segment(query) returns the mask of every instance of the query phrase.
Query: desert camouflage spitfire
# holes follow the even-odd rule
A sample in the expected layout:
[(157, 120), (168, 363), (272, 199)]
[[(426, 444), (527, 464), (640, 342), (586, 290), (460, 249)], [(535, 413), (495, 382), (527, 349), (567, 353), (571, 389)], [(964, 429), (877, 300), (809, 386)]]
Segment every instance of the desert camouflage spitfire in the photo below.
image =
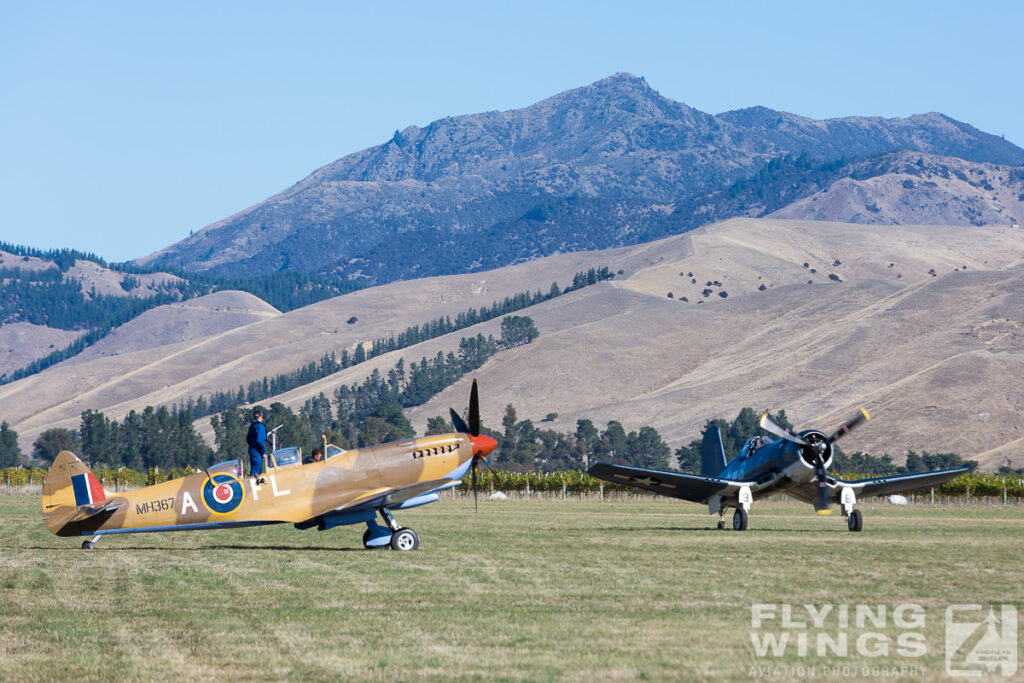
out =
[[(298, 447), (277, 449), (269, 460), (265, 484), (259, 486), (252, 477), (243, 477), (240, 461), (230, 461), (187, 476), (129, 492), (113, 493), (104, 489), (85, 463), (68, 450), (58, 454), (44, 482), (42, 500), (43, 518), (48, 530), (60, 536), (92, 536), (81, 545), (90, 549), (100, 536), (111, 534), (191, 530), (293, 523), (298, 529), (328, 529), (339, 525), (366, 523), (363, 543), (366, 548), (388, 546), (398, 550), (416, 550), (419, 539), (414, 530), (398, 525), (391, 513), (436, 501), (440, 491), (456, 486), (472, 467), (475, 496), (476, 468), (497, 445), (496, 440), (481, 434), (476, 380), (470, 396), (469, 426), (453, 409), (451, 413), (456, 433), (424, 437), (347, 451), (329, 444), (322, 462), (302, 463)], [(386, 526), (374, 522), (378, 512)]]

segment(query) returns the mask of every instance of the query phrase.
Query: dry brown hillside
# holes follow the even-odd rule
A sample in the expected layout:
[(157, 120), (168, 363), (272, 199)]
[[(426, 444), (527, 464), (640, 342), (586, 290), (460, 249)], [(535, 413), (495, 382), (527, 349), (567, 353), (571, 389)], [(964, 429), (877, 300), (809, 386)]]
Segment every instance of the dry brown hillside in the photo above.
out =
[[(400, 282), (360, 291), (280, 315), (262, 316), (254, 322), (197, 339), (179, 341), (161, 332), (165, 345), (154, 346), (150, 324), (131, 325), (144, 340), (116, 331), (98, 356), (72, 359), (26, 379), (0, 387), (0, 413), (18, 432), (25, 449), (41, 431), (54, 426), (77, 428), (81, 412), (90, 408), (120, 419), (130, 410), (152, 405), (170, 404), (242, 385), (264, 376), (287, 372), (329, 353), (401, 332), (405, 327), (490, 304), (522, 290), (548, 290), (553, 280), (568, 285), (576, 272), (608, 262), (609, 252), (561, 255), (490, 272)], [(165, 306), (146, 313), (147, 320), (195, 320), (210, 313), (194, 306), (196, 300), (184, 305)]]
[[(740, 218), (658, 242), (609, 251), (561, 255), (485, 273), (395, 283), (351, 294), (205, 338), (68, 364), (0, 389), (0, 414), (21, 433), (24, 446), (49, 425), (77, 426), (79, 412), (92, 407), (117, 418), (129, 410), (245, 384), (252, 379), (289, 370), (329, 352), (396, 332), (409, 325), (485, 304), (511, 293), (570, 281), (575, 271), (604, 264), (624, 275), (528, 309), (542, 334), (535, 343), (498, 354), (479, 370), (484, 423), (498, 426), (506, 404), (513, 403), (520, 417), (538, 421), (549, 413), (559, 413), (554, 429), (572, 430), (578, 418), (621, 421), (628, 430), (650, 423), (674, 446), (694, 438), (707, 418), (734, 416), (743, 407), (784, 409), (797, 426), (833, 427), (863, 404), (874, 418), (843, 445), (901, 458), (906, 450), (955, 451), (994, 467), (1008, 461), (1024, 466), (1023, 391), (1018, 387), (1024, 364), (1024, 231), (1007, 228), (891, 227)], [(278, 398), (297, 409), (310, 395), (361, 379), (374, 368), (457, 348), (457, 339), (473, 329), (380, 357)], [(428, 417), (464, 407), (468, 393), (468, 377), (409, 415), (421, 431)], [(498, 320), (480, 328), (496, 332)]]
[(72, 343), (82, 332), (57, 329), (25, 322), (16, 322), (0, 325), (0, 374), (11, 373), (54, 351), (65, 347)]
[(222, 291), (178, 303), (169, 304), (152, 309), (114, 330), (104, 338), (64, 363), (77, 365), (96, 358), (122, 354), (185, 342), (194, 342), (256, 322), (281, 315), (279, 311), (254, 295), (238, 291)]
[[(734, 417), (741, 408), (785, 409), (796, 425), (833, 427), (864, 404), (875, 419), (843, 444), (847, 448), (889, 453), (901, 460), (907, 449), (958, 452), (993, 468), (1009, 460), (1022, 465), (1024, 393), (1018, 383), (1024, 369), (1024, 231), (1001, 228), (890, 228), (740, 219), (659, 243), (662, 260), (623, 281), (604, 284), (546, 304), (531, 312), (542, 334), (534, 344), (497, 356), (477, 373), (485, 394), (483, 420), (498, 426), (505, 403), (514, 403), (519, 416), (538, 420), (552, 411), (560, 415), (553, 428), (570, 430), (581, 416), (600, 424), (618, 418), (629, 430), (646, 423), (655, 426), (672, 445), (691, 440), (709, 417)], [(417, 426), (449, 405), (463, 406), (468, 389), (465, 380), (411, 413)], [(709, 281), (723, 283), (705, 300), (695, 289)]]

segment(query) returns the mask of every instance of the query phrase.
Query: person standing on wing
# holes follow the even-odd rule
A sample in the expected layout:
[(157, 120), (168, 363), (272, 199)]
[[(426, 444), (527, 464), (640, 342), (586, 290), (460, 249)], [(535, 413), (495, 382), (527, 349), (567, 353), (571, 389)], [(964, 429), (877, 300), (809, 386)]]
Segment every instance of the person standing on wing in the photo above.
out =
[(264, 484), (267, 480), (262, 476), (265, 453), (265, 446), (267, 431), (263, 421), (263, 412), (255, 409), (247, 435), (247, 439), (250, 461), (250, 473), (255, 479), (256, 484)]

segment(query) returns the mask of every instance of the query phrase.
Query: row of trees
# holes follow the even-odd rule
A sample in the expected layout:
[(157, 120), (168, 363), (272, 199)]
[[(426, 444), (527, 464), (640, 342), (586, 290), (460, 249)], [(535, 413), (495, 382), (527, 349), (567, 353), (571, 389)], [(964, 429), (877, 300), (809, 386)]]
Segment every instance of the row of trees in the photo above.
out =
[(88, 410), (83, 413), (78, 437), (81, 451), (90, 461), (114, 467), (124, 466), (138, 471), (156, 467), (164, 469), (209, 465), (213, 460), (213, 452), (195, 431), (193, 414), (189, 411), (169, 410), (165, 407), (146, 407), (141, 413), (131, 410), (121, 423), (109, 419), (102, 412)]
[(503, 431), (499, 433), (484, 430), (498, 440), (499, 446), (492, 458), (496, 466), (516, 472), (538, 471), (549, 472), (558, 470), (585, 469), (592, 463), (600, 461), (644, 467), (669, 468), (670, 449), (654, 427), (646, 426), (627, 433), (619, 421), (609, 421), (604, 430), (600, 430), (588, 419), (577, 420), (576, 431), (565, 433), (537, 428), (531, 420), (519, 420), (513, 404), (507, 404), (502, 423)]
[[(479, 310), (472, 308), (457, 315), (454, 322), (447, 315), (420, 325), (410, 326), (396, 336), (376, 340), (371, 346), (357, 344), (353, 352), (343, 348), (339, 354), (332, 352), (295, 370), (250, 382), (248, 387), (240, 386), (237, 391), (218, 391), (208, 397), (202, 396), (178, 405), (179, 410), (191, 410), (196, 417), (214, 414), (248, 403), (254, 403), (324, 378), (342, 370), (388, 352), (411, 346), (497, 317), (507, 312), (520, 310), (572, 290), (560, 290), (556, 281), (547, 296), (541, 293), (519, 293)], [(500, 345), (509, 348), (533, 341), (539, 334), (531, 318), (523, 316), (507, 316), (502, 320)], [(574, 281), (585, 286), (612, 276), (606, 267), (576, 274)]]

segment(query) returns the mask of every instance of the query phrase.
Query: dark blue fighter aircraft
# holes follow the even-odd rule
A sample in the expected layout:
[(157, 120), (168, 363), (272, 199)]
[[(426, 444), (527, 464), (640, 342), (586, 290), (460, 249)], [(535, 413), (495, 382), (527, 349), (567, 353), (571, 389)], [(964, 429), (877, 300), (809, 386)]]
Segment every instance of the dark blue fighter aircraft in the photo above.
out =
[(779, 493), (784, 493), (813, 504), (818, 514), (831, 514), (831, 504), (839, 503), (850, 531), (862, 531), (863, 515), (854, 507), (858, 498), (887, 495), (921, 489), (949, 481), (970, 470), (972, 466), (847, 481), (827, 475), (827, 469), (833, 459), (833, 443), (870, 417), (862, 408), (860, 413), (830, 435), (811, 429), (792, 434), (773, 423), (766, 414), (761, 417), (760, 427), (781, 438), (773, 441), (757, 435), (747, 441), (737, 456), (727, 463), (718, 426), (712, 426), (706, 431), (701, 452), (701, 475), (600, 463), (589, 468), (589, 475), (617, 484), (624, 484), (659, 494), (708, 505), (710, 514), (719, 513), (718, 529), (725, 528), (725, 509), (734, 508), (733, 529), (746, 530), (748, 522), (748, 513), (753, 500)]

